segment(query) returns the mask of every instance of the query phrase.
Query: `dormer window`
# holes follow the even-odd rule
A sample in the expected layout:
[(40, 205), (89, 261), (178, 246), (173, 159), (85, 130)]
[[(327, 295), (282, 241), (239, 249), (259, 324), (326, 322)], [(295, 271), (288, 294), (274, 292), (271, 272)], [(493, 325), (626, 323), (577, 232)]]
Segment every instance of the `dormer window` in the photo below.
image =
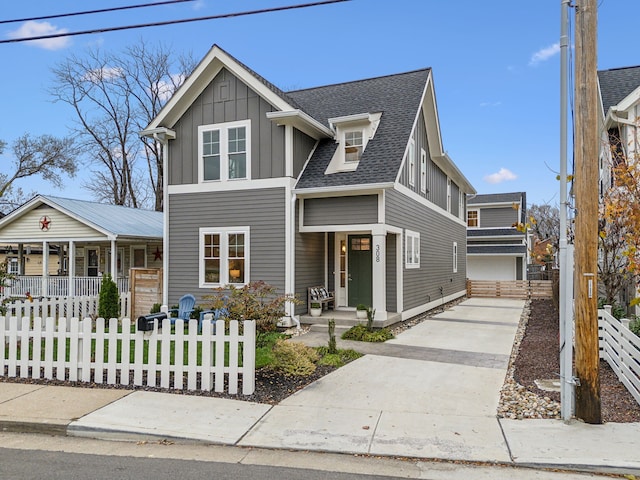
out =
[(358, 162), (361, 158), (364, 146), (363, 141), (363, 132), (360, 130), (358, 131), (345, 132), (345, 140), (344, 144), (345, 158), (345, 162)]
[(373, 138), (379, 124), (382, 113), (366, 113), (333, 118), (329, 118), (329, 124), (335, 133), (334, 137), (338, 146), (325, 172), (327, 174), (352, 171), (356, 170), (364, 154), (367, 147), (367, 143)]

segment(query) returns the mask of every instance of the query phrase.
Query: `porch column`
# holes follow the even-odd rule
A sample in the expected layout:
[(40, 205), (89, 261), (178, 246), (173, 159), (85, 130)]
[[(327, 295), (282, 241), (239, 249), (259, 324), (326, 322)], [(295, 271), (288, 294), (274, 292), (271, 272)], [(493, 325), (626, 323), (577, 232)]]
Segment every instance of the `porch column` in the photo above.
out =
[(69, 241), (69, 247), (68, 270), (68, 295), (71, 297), (75, 296), (75, 275), (76, 249), (76, 245), (74, 241)]
[(372, 306), (376, 311), (375, 320), (387, 320), (386, 297), (386, 233), (380, 229), (373, 229), (372, 234), (373, 247), (372, 256)]
[(49, 244), (47, 241), (43, 241), (42, 248), (42, 282), (41, 295), (45, 297), (48, 296), (48, 292), (49, 262)]
[(118, 285), (118, 281), (117, 274), (118, 276), (117, 267), (117, 242), (115, 239), (111, 241), (111, 258), (110, 256), (111, 264), (110, 269), (113, 281)]
[(21, 275), (25, 275), (24, 262), (24, 257), (23, 250), (24, 246), (21, 242), (18, 245), (18, 274)]

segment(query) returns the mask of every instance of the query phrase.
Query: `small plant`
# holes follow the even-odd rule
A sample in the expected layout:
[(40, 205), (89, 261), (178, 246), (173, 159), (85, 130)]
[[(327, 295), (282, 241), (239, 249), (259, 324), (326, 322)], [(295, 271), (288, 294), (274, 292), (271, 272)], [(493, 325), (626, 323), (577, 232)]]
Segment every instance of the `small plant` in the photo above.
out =
[(273, 348), (274, 362), (273, 360), (272, 368), (287, 375), (298, 376), (308, 376), (314, 373), (316, 369), (316, 362), (320, 358), (316, 350), (301, 343), (291, 342), (287, 342), (283, 340), (277, 340)]
[(328, 322), (328, 332), (329, 336), (328, 347), (328, 354), (337, 354), (337, 347), (335, 333), (335, 320), (331, 318)]
[(373, 330), (373, 321), (375, 317), (376, 310), (372, 308), (367, 308), (367, 330), (370, 332), (374, 331)]
[(332, 354), (328, 352), (328, 347), (318, 347), (317, 350), (321, 357), (317, 364), (320, 365), (338, 368), (362, 356), (362, 354), (352, 349), (340, 349)]
[(321, 308), (321, 304), (316, 302), (312, 302), (311, 304), (311, 308), (314, 309), (319, 309)]
[(342, 335), (342, 339), (369, 342), (382, 342), (394, 338), (394, 336), (388, 328), (374, 329), (370, 330), (364, 325), (360, 324), (351, 328)]
[(365, 311), (368, 309), (366, 305), (362, 304), (358, 304), (356, 307), (356, 310)]
[(106, 319), (115, 318), (119, 318), (120, 309), (118, 289), (110, 274), (104, 274), (102, 278), (101, 288), (99, 293), (98, 316)]
[(161, 310), (161, 305), (160, 303), (156, 303), (151, 307), (150, 314), (159, 313)]

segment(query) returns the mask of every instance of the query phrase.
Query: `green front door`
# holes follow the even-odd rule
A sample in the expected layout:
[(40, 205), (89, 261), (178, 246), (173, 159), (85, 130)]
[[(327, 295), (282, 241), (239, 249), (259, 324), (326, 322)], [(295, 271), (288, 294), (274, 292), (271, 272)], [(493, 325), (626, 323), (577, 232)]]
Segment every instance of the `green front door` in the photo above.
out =
[(348, 306), (355, 307), (359, 304), (363, 304), (368, 307), (372, 305), (372, 239), (371, 235), (348, 235)]

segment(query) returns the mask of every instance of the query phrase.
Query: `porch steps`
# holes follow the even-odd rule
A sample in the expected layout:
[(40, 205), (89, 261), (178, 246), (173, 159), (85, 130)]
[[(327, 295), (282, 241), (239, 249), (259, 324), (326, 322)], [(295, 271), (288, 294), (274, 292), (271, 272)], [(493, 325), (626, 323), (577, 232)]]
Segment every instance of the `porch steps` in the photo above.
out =
[[(343, 311), (324, 311), (320, 317), (313, 317), (309, 315), (300, 315), (300, 322), (306, 325), (310, 325), (310, 331), (323, 332), (328, 332), (328, 323), (331, 318), (335, 321), (336, 329), (336, 335), (343, 333), (353, 326), (360, 324), (366, 324), (367, 319), (356, 319), (355, 312)], [(382, 328), (396, 323), (401, 321), (401, 315), (397, 314), (392, 314), (385, 320), (378, 320), (373, 322), (373, 328)]]

